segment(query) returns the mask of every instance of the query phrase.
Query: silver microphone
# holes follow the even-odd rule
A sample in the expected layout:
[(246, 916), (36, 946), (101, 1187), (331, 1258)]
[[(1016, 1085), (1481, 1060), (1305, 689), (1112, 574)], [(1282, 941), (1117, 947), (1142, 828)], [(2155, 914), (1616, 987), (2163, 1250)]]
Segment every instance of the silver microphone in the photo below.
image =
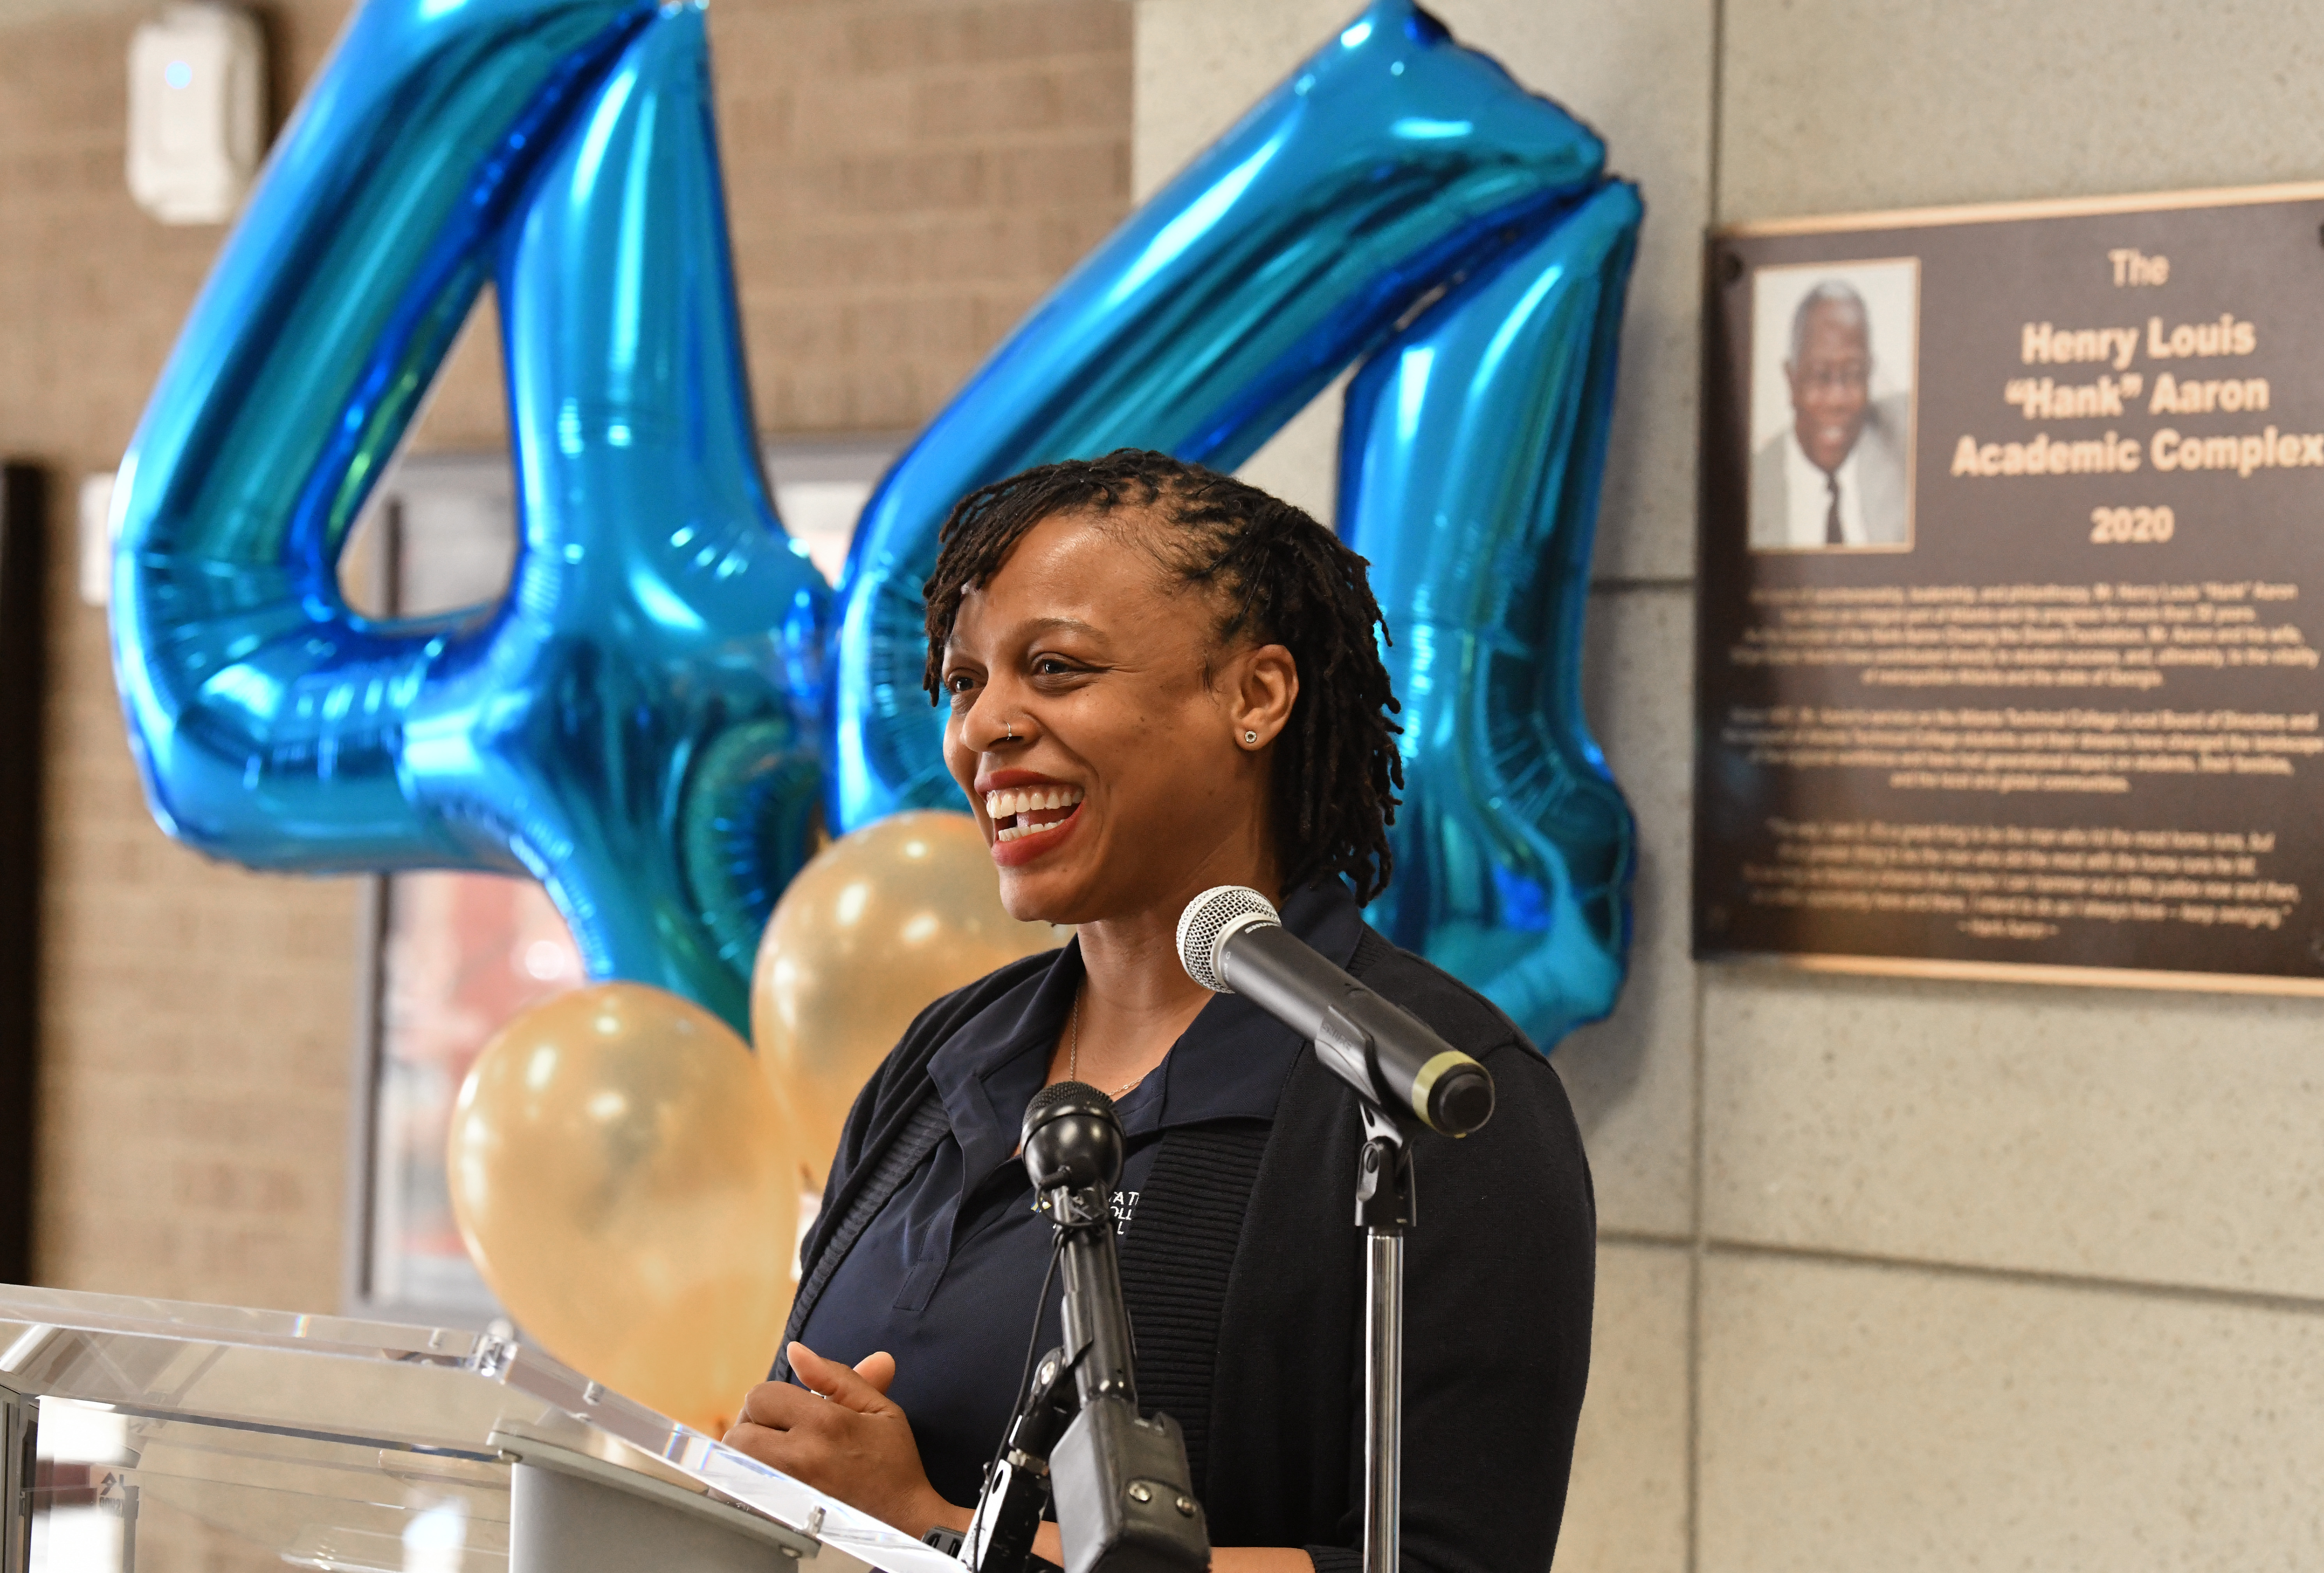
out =
[(1184, 909), (1177, 928), (1177, 951), (1190, 976), (1211, 991), (1240, 995), (1312, 1042), (1321, 1061), (1370, 1102), (1388, 1110), (1407, 1109), (1429, 1128), (1457, 1138), (1483, 1126), (1493, 1110), (1494, 1092), (1490, 1075), (1477, 1059), (1453, 1048), (1409, 1013), (1381, 997), (1283, 928), (1277, 910), (1259, 892), (1228, 884), (1203, 892)]

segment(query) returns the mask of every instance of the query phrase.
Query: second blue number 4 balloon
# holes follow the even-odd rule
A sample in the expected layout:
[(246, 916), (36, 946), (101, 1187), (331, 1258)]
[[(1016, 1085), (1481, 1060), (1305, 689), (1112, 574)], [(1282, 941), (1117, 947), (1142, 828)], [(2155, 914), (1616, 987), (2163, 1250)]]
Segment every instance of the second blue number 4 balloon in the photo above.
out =
[[(1231, 469), (1348, 363), (1370, 356), (1350, 391), (1343, 430), (1339, 527), (1367, 557), (1394, 643), (1384, 652), (1404, 705), (1406, 803), (1392, 833), (1397, 875), (1370, 915), (1390, 935), (1487, 993), (1545, 1047), (1611, 1007), (1626, 970), (1635, 828), (1580, 708), (1580, 644), (1624, 295), (1641, 211), (1635, 188), (1602, 177), (1603, 147), (1588, 130), (1403, 0), (1370, 7), (1075, 268), (905, 456), (865, 511), (841, 588), (829, 790), (833, 819), (848, 828), (906, 806), (957, 806), (919, 683), (924, 650), (919, 592), (949, 504), (968, 489), (1033, 464), (1133, 444)], [(1395, 322), (1438, 289), (1444, 295), (1400, 333)]]

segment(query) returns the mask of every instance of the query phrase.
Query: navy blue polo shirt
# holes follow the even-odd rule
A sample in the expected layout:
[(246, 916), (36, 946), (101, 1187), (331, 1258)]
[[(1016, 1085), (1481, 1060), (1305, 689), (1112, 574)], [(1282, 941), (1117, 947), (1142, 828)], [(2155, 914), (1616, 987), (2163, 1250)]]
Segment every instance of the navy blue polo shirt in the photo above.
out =
[[(1017, 1152), (1024, 1107), (1040, 1088), (1084, 971), (1077, 939), (1048, 967), (972, 1018), (932, 1058), (928, 1069), (951, 1128), (873, 1220), (834, 1273), (801, 1330), (801, 1340), (819, 1354), (852, 1364), (884, 1349), (899, 1363), (890, 1395), (908, 1414), (930, 1482), (951, 1503), (971, 1505), (1013, 1411), (1053, 1237)], [(1137, 1205), (1164, 1134), (1174, 1128), (1223, 1120), (1272, 1121), (1280, 1090), (1306, 1045), (1292, 1032), (1237, 995), (1213, 997), (1154, 1072), (1116, 1100), (1128, 1143), (1115, 1204), (1119, 1232), (1135, 1227)], [(1286, 926), (1342, 967), (1351, 959), (1363, 926), (1351, 891), (1334, 879), (1296, 892), (1283, 906)], [(1040, 1309), (1039, 1350), (1061, 1344), (1059, 1289), (1053, 1283)]]

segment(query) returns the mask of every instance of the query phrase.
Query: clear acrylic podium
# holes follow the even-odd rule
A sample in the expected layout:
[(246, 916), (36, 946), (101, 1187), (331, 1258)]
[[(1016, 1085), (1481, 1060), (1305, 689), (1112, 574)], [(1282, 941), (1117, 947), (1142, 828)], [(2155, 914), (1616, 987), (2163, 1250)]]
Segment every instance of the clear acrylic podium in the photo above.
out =
[(161, 1573), (198, 1567), (291, 1567), (350, 1573), (836, 1573), (869, 1567), (898, 1573), (961, 1573), (960, 1563), (788, 1477), (605, 1390), (530, 1347), (471, 1332), (0, 1285), (0, 1573)]

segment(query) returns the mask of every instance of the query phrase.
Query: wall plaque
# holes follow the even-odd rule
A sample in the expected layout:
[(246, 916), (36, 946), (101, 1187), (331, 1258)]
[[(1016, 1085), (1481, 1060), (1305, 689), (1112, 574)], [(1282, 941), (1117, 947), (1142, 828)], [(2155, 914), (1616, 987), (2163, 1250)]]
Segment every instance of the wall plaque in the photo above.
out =
[(2324, 689), (2313, 614), (2324, 594), (2324, 185), (1897, 213), (1738, 227), (1715, 235), (1709, 252), (1694, 899), (1695, 950), (1704, 958), (1771, 955), (1831, 969), (2324, 993)]

